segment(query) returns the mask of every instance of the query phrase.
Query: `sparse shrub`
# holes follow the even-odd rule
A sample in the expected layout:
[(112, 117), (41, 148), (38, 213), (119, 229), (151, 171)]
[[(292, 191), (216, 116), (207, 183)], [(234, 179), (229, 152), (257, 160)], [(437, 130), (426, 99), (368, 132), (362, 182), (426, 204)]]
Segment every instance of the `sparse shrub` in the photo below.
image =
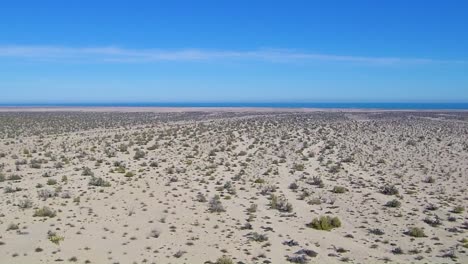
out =
[(404, 251), (399, 247), (392, 249), (392, 253), (398, 255), (404, 254)]
[(119, 166), (112, 171), (114, 172), (119, 173), (123, 173), (122, 174), (126, 172), (126, 168), (123, 166)]
[(29, 199), (23, 199), (25, 200), (21, 200), (18, 204), (18, 207), (22, 208), (20, 209), (24, 209), (31, 208), (33, 206), (33, 202)]
[(144, 158), (146, 154), (143, 150), (137, 150), (134, 155), (133, 158), (133, 159), (138, 160)]
[(12, 193), (17, 192), (22, 190), (22, 189), (18, 187), (7, 186), (4, 188), (4, 192), (7, 193)]
[(260, 184), (266, 183), (265, 182), (265, 180), (260, 178), (258, 178), (253, 182)]
[(53, 185), (57, 184), (57, 180), (53, 179), (48, 179), (47, 181), (47, 185)]
[(134, 176), (135, 174), (134, 173), (129, 171), (130, 172), (128, 172), (123, 176), (129, 178)]
[(324, 187), (324, 183), (320, 176), (315, 176), (312, 178), (312, 182), (310, 184), (317, 186), (321, 188), (323, 188)]
[(22, 177), (18, 175), (14, 174), (13, 174), (7, 177), (8, 182), (9, 181), (16, 181), (21, 180)]
[(18, 230), (19, 229), (19, 225), (18, 224), (10, 223), (7, 228), (6, 231), (14, 230)]
[(293, 166), (293, 170), (298, 171), (304, 171), (305, 167), (303, 164), (294, 164)]
[(394, 185), (386, 185), (382, 187), (380, 191), (381, 191), (382, 194), (389, 195), (397, 195), (399, 192), (396, 186)]
[(270, 194), (274, 192), (276, 192), (276, 187), (273, 185), (267, 185), (262, 188), (261, 193), (262, 195), (266, 195)]
[(324, 230), (328, 231), (334, 228), (342, 227), (341, 226), (341, 222), (338, 217), (322, 216), (319, 218), (314, 218), (311, 223), (308, 224), (309, 227), (319, 230)]
[(159, 237), (161, 233), (159, 230), (155, 229), (154, 229), (150, 232), (149, 236), (153, 238), (159, 238)]
[(33, 217), (47, 217), (52, 218), (56, 216), (56, 212), (51, 209), (51, 208), (45, 206), (43, 207), (38, 209), (34, 212)]
[(289, 262), (293, 263), (297, 263), (302, 264), (309, 263), (310, 260), (304, 255), (295, 255), (291, 256), (287, 256), (286, 259)]
[(289, 185), (289, 189), (293, 190), (297, 190), (299, 187), (297, 183), (295, 182), (294, 182)]
[(231, 258), (224, 256), (219, 258), (218, 258), (214, 264), (234, 264), (233, 260)]
[(348, 190), (344, 187), (340, 186), (335, 186), (332, 190), (333, 193), (342, 194), (340, 193), (344, 193)]
[(83, 167), (82, 175), (85, 176), (94, 176), (94, 174), (90, 168), (88, 167)]
[(251, 204), (251, 206), (246, 210), (250, 213), (255, 213), (257, 210), (257, 205), (255, 204)]
[(109, 187), (111, 184), (107, 181), (100, 177), (96, 177), (92, 176), (92, 177), (89, 181), (89, 185), (92, 186), (105, 187)]
[(198, 202), (207, 202), (207, 200), (204, 194), (202, 193), (198, 193), (196, 199)]
[(173, 255), (175, 258), (179, 258), (183, 256), (186, 252), (187, 251), (180, 250), (178, 251)]
[(374, 228), (376, 229), (371, 229), (370, 228), (369, 233), (376, 235), (379, 235), (380, 236), (385, 234), (384, 231), (380, 230), (382, 229)]
[(424, 181), (426, 183), (435, 183), (435, 178), (431, 176), (429, 176), (425, 178)]
[(286, 198), (282, 197), (279, 197), (279, 199), (276, 195), (272, 194), (270, 198), (270, 208), (275, 209), (281, 212), (292, 212), (293, 208), (292, 204), (288, 202)]
[(209, 211), (211, 212), (215, 212), (219, 213), (220, 212), (225, 212), (225, 209), (221, 202), (220, 197), (219, 195), (215, 195), (209, 202)]
[(395, 208), (399, 208), (401, 206), (401, 202), (399, 200), (395, 199), (388, 201), (385, 205), (385, 206)]
[(426, 237), (426, 236), (423, 229), (416, 227), (412, 227), (408, 229), (407, 234), (408, 235), (412, 237), (420, 238), (422, 237)]
[(436, 214), (435, 218), (426, 217), (423, 221), (433, 227), (436, 227), (441, 225), (442, 223), (439, 217)]
[(59, 236), (59, 235), (52, 231), (48, 231), (48, 239), (53, 243), (57, 245), (62, 241), (64, 240), (64, 237), (63, 236)]
[(334, 174), (339, 172), (341, 168), (339, 165), (335, 165), (331, 166), (328, 170), (330, 173)]
[(38, 194), (39, 198), (43, 199), (44, 200), (57, 196), (57, 194), (54, 190), (40, 189), (39, 191), (38, 189)]
[(268, 238), (266, 234), (261, 234), (256, 232), (252, 232), (247, 235), (250, 240), (257, 242), (263, 242), (268, 241)]

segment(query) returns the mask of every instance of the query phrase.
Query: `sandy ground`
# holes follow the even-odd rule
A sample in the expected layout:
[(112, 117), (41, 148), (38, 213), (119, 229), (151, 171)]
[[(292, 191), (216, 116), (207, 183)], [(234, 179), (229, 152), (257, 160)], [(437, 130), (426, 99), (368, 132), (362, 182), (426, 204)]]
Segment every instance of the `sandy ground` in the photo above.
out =
[(285, 111), (224, 109), (220, 111), (195, 109), (190, 113), (181, 109), (137, 109), (93, 109), (71, 111), (67, 109), (0, 112), (0, 263), (335, 263), (468, 263), (468, 192), (468, 114), (463, 112), (398, 112), (291, 110)]

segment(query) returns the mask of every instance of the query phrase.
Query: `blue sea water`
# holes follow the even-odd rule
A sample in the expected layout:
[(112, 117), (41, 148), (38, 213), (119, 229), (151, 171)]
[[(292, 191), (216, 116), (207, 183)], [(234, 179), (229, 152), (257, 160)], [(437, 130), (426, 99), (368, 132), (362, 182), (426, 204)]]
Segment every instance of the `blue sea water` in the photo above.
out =
[(114, 103), (106, 102), (100, 103), (98, 102), (88, 103), (20, 103), (16, 104), (12, 103), (0, 103), (0, 107), (86, 107), (248, 107), (287, 108), (312, 108), (335, 109), (371, 109), (394, 110), (468, 110), (468, 103), (407, 103), (397, 102), (393, 103), (389, 102), (354, 102), (291, 102), (249, 102), (127, 102), (129, 103), (121, 102)]

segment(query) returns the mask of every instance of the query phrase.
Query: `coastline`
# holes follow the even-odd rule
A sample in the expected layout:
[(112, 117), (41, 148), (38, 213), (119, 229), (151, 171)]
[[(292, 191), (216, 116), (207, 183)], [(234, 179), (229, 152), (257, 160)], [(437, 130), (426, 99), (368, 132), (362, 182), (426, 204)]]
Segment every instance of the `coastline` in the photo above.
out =
[(56, 106), (0, 106), (0, 112), (4, 113), (7, 112), (152, 112), (156, 113), (185, 112), (266, 112), (264, 113), (273, 112), (356, 112), (468, 112), (468, 109), (393, 109), (371, 108), (336, 108), (288, 107), (166, 107), (156, 106), (152, 107), (140, 106)]

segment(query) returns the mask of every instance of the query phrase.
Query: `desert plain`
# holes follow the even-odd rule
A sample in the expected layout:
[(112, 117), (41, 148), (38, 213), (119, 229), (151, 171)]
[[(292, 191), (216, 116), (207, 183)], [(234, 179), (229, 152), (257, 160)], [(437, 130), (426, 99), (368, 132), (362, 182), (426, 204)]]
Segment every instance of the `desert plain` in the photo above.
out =
[(468, 263), (468, 112), (442, 111), (327, 111), (231, 109), (181, 109), (172, 111), (90, 109), (86, 110), (48, 109), (25, 110), (10, 108), (0, 110), (0, 263), (209, 263), (214, 264), (249, 263)]

